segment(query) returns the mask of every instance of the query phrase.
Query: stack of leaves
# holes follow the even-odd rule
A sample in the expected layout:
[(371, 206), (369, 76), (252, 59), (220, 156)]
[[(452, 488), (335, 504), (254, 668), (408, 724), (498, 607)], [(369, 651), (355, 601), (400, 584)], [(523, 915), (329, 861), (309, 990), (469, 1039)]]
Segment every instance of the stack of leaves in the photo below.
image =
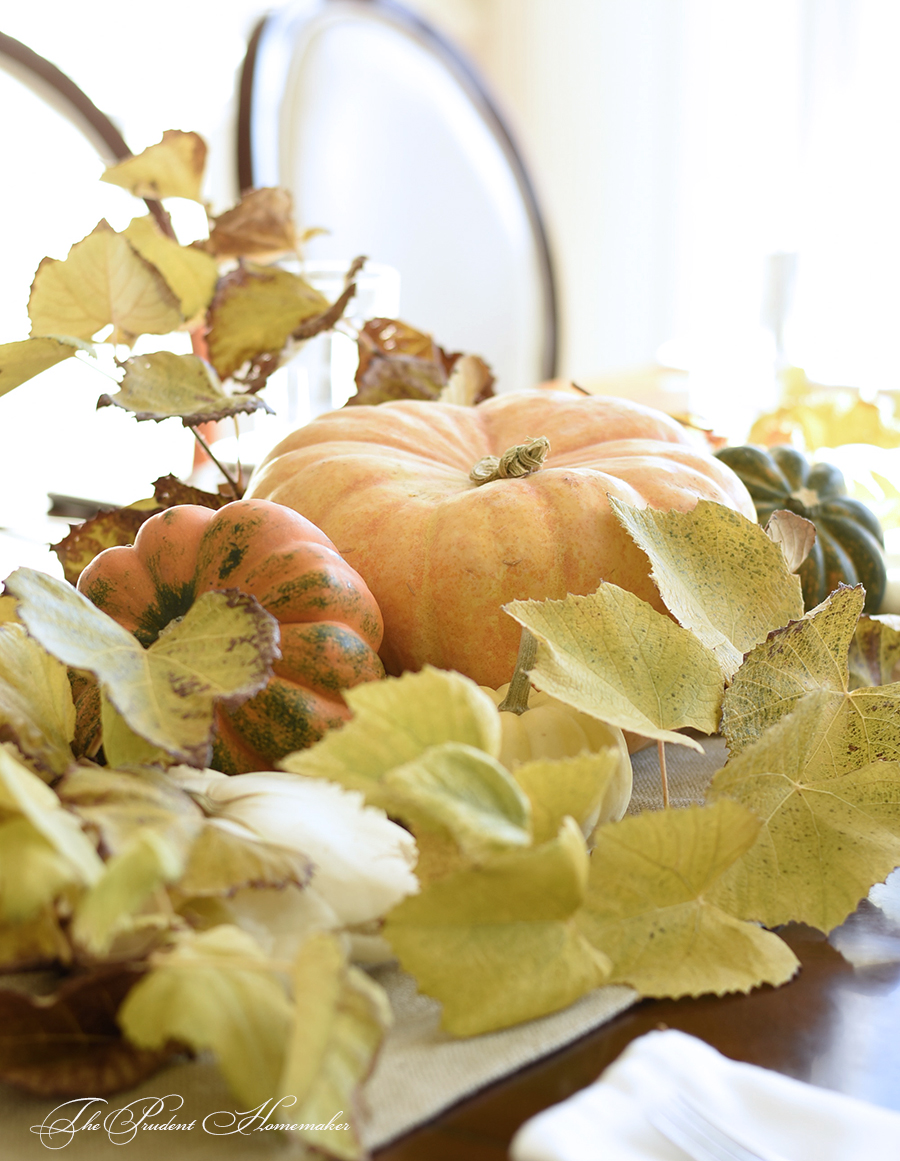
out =
[[(226, 777), (205, 769), (216, 699), (248, 697), (271, 668), (274, 620), (255, 604), (210, 592), (148, 649), (65, 583), (24, 569), (9, 578), (0, 631), (0, 766), (3, 878), (0, 965), (6, 972), (41, 968), (30, 991), (0, 989), (8, 1029), (0, 1075), (37, 1091), (81, 1095), (129, 1086), (178, 1052), (212, 1049), (237, 1098), (253, 1106), (278, 1095), (296, 1096), (299, 1122), (313, 1123), (351, 1105), (389, 1020), (385, 994), (347, 958), (396, 956), (422, 991), (442, 1001), (444, 1027), (454, 1035), (473, 1035), (556, 1011), (606, 981), (627, 984), (644, 996), (719, 994), (787, 982), (798, 967), (792, 951), (769, 927), (796, 920), (831, 929), (900, 861), (900, 631), (862, 614), (863, 591), (844, 587), (806, 616), (786, 549), (798, 539), (791, 520), (774, 541), (758, 525), (714, 503), (668, 515), (619, 503), (617, 515), (648, 557), (672, 618), (613, 585), (560, 601), (516, 601), (507, 609), (536, 643), (530, 681), (571, 709), (665, 743), (701, 748), (692, 731), (724, 731), (732, 754), (701, 805), (618, 818), (622, 809), (598, 811), (622, 770), (618, 746), (510, 763), (495, 700), (462, 675), (430, 669), (350, 689), (351, 722), (283, 761), (284, 770)], [(80, 754), (74, 694), (87, 677), (101, 689), (104, 768)], [(330, 1133), (307, 1139), (322, 1151), (354, 1156), (360, 1140)]]

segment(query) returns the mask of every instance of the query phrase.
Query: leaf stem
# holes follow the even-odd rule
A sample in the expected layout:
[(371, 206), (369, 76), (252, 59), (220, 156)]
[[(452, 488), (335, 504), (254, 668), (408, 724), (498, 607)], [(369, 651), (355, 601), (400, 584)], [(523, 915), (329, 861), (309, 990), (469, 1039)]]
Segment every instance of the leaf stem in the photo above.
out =
[(669, 808), (669, 792), (665, 752), (665, 741), (658, 740), (657, 745), (661, 779), (663, 802), (663, 809)]
[(213, 453), (209, 445), (199, 433), (196, 427), (192, 426), (189, 427), (196, 440), (215, 465), (222, 473), (230, 487), (235, 500), (241, 499), (242, 491), (238, 482), (225, 467), (216, 457)]
[(529, 672), (535, 661), (537, 649), (537, 640), (531, 632), (523, 626), (520, 639), (520, 643), (515, 670), (506, 695), (498, 709), (520, 715), (527, 710), (531, 687)]

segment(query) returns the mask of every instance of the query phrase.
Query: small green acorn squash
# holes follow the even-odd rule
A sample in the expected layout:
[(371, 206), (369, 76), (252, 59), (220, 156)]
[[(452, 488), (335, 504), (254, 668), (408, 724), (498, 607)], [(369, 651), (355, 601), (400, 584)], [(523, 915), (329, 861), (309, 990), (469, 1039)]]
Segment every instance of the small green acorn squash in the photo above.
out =
[(849, 585), (862, 584), (866, 591), (865, 613), (877, 612), (883, 600), (886, 583), (886, 567), (883, 552), (883, 534), (878, 520), (864, 504), (848, 496), (843, 476), (838, 468), (828, 463), (810, 464), (801, 452), (790, 446), (778, 446), (766, 449), (751, 445), (721, 449), (716, 455), (738, 475), (749, 491), (756, 508), (758, 523), (765, 525), (774, 511), (784, 508), (808, 519), (816, 526), (817, 538), (811, 553), (799, 570), (806, 609), (814, 608), (842, 583)]

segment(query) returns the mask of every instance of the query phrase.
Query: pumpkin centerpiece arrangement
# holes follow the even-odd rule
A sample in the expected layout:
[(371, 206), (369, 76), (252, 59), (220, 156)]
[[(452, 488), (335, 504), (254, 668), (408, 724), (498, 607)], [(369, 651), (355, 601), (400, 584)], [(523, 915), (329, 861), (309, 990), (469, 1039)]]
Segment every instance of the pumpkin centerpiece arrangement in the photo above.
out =
[(316, 526), (290, 509), (262, 500), (241, 500), (215, 510), (194, 505), (179, 505), (153, 516), (142, 525), (133, 546), (108, 548), (94, 559), (80, 576), (77, 588), (148, 647), (171, 621), (184, 615), (198, 596), (205, 591), (235, 589), (255, 597), (279, 622), (281, 656), (265, 689), (237, 708), (217, 707), (213, 765), (229, 774), (271, 768), (284, 754), (306, 747), (351, 716), (340, 691), (384, 675), (377, 653), (383, 633), (379, 608), (364, 582)]
[(582, 397), (547, 390), (499, 395), (473, 407), (409, 400), (351, 408), (323, 415), (284, 439), (259, 467), (246, 494), (283, 503), (317, 523), (367, 582), (385, 618), (385, 638), (381, 656), (389, 673), (420, 669), (425, 663), (456, 670), (494, 689), (511, 679), (518, 647), (519, 628), (501, 609), (510, 600), (556, 598), (591, 592), (604, 580), (625, 587), (661, 611), (665, 608), (650, 577), (647, 559), (619, 524), (606, 497), (611, 495), (633, 505), (688, 511), (702, 498), (724, 504), (754, 519), (754, 506), (742, 483), (727, 466), (696, 447), (678, 423), (650, 408), (611, 397)]
[(811, 521), (816, 527), (816, 542), (799, 570), (806, 610), (814, 608), (842, 583), (852, 586), (861, 582), (866, 591), (865, 613), (876, 613), (883, 601), (887, 578), (883, 547), (883, 534), (877, 518), (864, 504), (848, 496), (843, 476), (836, 466), (825, 462), (812, 465), (802, 453), (790, 446), (761, 447), (749, 446), (723, 448), (717, 454), (744, 482), (755, 504), (758, 523), (765, 525), (775, 510), (789, 510)]

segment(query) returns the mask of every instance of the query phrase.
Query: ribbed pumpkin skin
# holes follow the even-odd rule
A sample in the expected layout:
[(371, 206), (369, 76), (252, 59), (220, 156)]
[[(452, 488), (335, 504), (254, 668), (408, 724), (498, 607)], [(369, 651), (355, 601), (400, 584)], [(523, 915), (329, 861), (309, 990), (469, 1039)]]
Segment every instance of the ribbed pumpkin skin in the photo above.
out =
[(806, 610), (814, 608), (842, 583), (849, 585), (862, 583), (866, 591), (865, 613), (876, 613), (881, 606), (886, 586), (886, 566), (882, 550), (883, 534), (878, 520), (865, 505), (847, 496), (843, 475), (835, 466), (825, 463), (812, 466), (800, 452), (788, 446), (765, 449), (750, 445), (745, 447), (725, 448), (716, 454), (741, 477), (756, 505), (758, 523), (765, 525), (775, 510), (786, 509), (806, 518), (816, 526), (817, 538), (812, 551), (799, 570)]
[(383, 629), (379, 608), (364, 582), (313, 523), (283, 506), (261, 500), (242, 500), (215, 511), (192, 505), (174, 506), (143, 523), (133, 546), (106, 549), (92, 561), (79, 578), (78, 589), (148, 646), (171, 620), (184, 615), (201, 592), (234, 588), (254, 596), (280, 623), (282, 655), (266, 688), (235, 710), (217, 709), (213, 765), (227, 774), (269, 769), (285, 754), (309, 745), (351, 716), (339, 691), (384, 676), (378, 654)]
[[(512, 678), (521, 630), (500, 608), (512, 599), (562, 598), (568, 593), (591, 593), (603, 579), (629, 589), (662, 611), (660, 596), (649, 577), (648, 562), (616, 520), (607, 500), (608, 493), (638, 506), (689, 511), (702, 498), (723, 503), (754, 519), (753, 505), (742, 484), (729, 469), (695, 447), (678, 424), (658, 412), (622, 400), (543, 391), (501, 395), (475, 407), (408, 401), (355, 407), (321, 416), (285, 439), (270, 454), (252, 478), (248, 494), (278, 501), (304, 513), (326, 532), (371, 588), (386, 620), (381, 656), (390, 674), (428, 664), (461, 671), (479, 683), (496, 688)], [(548, 437), (551, 450), (543, 466), (531, 476), (474, 486), (468, 474), (477, 460), (540, 436)]]

